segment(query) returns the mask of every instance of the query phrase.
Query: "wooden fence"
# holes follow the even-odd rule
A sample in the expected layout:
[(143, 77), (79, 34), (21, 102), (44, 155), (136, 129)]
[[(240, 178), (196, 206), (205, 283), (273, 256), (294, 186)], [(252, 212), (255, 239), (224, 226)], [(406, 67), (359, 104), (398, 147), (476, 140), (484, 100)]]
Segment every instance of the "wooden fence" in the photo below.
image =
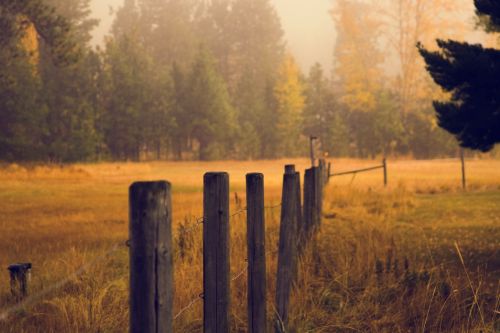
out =
[(355, 175), (359, 173), (365, 172), (382, 169), (383, 171), (383, 178), (384, 186), (387, 187), (388, 183), (388, 175), (387, 162), (386, 158), (383, 158), (382, 163), (381, 165), (360, 169), (350, 171), (334, 173), (332, 171), (332, 166), (329, 162), (328, 166), (327, 171), (328, 178), (347, 175)]
[[(173, 299), (174, 298), (171, 187), (169, 182), (135, 182), (129, 190), (130, 222), (130, 333), (165, 333), (173, 331)], [(323, 187), (329, 179), (325, 161), (321, 159), (319, 165), (305, 171), (302, 193), (300, 176), (293, 165), (286, 165), (283, 180), (276, 288), (276, 310), (273, 326), (277, 333), (288, 332), (290, 296), (297, 278), (297, 263), (304, 248), (320, 227), (323, 196)], [(230, 242), (229, 177), (228, 173), (208, 173), (204, 175), (203, 226), (203, 327), (205, 333), (226, 333), (230, 331)], [(267, 325), (266, 292), (266, 259), (264, 199), (264, 174), (253, 173), (246, 176), (247, 246), (248, 256), (247, 279), (248, 333), (265, 333)]]

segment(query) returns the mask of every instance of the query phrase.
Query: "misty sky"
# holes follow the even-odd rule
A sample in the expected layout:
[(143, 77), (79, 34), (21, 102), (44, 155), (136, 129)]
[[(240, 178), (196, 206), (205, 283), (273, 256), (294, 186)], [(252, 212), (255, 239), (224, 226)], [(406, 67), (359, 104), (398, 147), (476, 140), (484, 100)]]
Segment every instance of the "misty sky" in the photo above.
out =
[[(332, 64), (332, 59), (333, 47), (335, 40), (334, 26), (328, 12), (332, 5), (331, 0), (271, 0), (275, 5), (281, 18), (282, 25), (285, 31), (287, 41), (289, 47), (304, 71), (308, 71), (310, 66), (316, 62), (320, 62), (326, 69), (330, 69)], [(94, 43), (98, 44), (102, 42), (103, 36), (107, 33), (114, 18), (110, 14), (110, 6), (116, 9), (123, 3), (123, 0), (92, 0), (92, 7), (95, 17), (101, 20), (100, 26), (96, 30), (94, 36)]]

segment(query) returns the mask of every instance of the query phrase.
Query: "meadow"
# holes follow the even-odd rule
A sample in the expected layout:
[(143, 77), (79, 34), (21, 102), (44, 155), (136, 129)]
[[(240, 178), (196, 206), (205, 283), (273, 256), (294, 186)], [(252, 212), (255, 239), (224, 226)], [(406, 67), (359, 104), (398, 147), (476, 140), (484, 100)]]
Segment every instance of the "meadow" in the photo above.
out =
[[(459, 161), (450, 159), (433, 161), (389, 160), (389, 186), (384, 188), (381, 170), (357, 175), (333, 178), (325, 190), (324, 215), (321, 231), (300, 262), (297, 286), (292, 296), (291, 323), (292, 332), (499, 332), (500, 323), (500, 160), (478, 159), (467, 162), (468, 190), (462, 192)], [(272, 324), (283, 165), (294, 162), (301, 174), (309, 164), (306, 159), (247, 162), (171, 162), (80, 164), (61, 166), (35, 166), (3, 165), (0, 169), (0, 300), (0, 332), (126, 332), (128, 327), (128, 187), (132, 182), (142, 180), (169, 180), (173, 185), (173, 207), (175, 252), (175, 332), (202, 332), (202, 247), (201, 230), (203, 174), (208, 171), (227, 171), (231, 175), (231, 212), (241, 212), (245, 201), (245, 173), (260, 172), (265, 174), (266, 224), (268, 276), (268, 316)], [(246, 332), (246, 241), (245, 212), (231, 218), (232, 312), (232, 332)], [(7, 265), (24, 261), (33, 263), (30, 296), (19, 305), (10, 295)], [(338, 172), (379, 163), (367, 160), (335, 159), (333, 169)]]

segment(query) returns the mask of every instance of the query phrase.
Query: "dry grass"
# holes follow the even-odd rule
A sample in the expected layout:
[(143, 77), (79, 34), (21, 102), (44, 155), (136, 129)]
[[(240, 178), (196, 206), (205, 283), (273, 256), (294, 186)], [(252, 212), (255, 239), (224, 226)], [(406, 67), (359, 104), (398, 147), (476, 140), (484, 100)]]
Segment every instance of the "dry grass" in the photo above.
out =
[[(301, 262), (299, 285), (292, 299), (292, 327), (298, 332), (494, 332), (499, 320), (500, 228), (500, 160), (476, 160), (468, 163), (469, 193), (460, 192), (460, 165), (456, 160), (431, 161), (389, 161), (389, 189), (383, 189), (381, 171), (334, 179), (326, 191), (325, 214), (331, 218), (324, 218), (322, 231)], [(202, 290), (202, 254), (201, 229), (195, 222), (202, 213), (202, 177), (204, 172), (222, 170), (230, 172), (232, 192), (244, 201), (244, 174), (259, 171), (265, 174), (267, 207), (280, 203), (282, 166), (289, 161), (254, 162), (163, 163), (76, 165), (60, 167), (24, 167), (13, 165), (0, 168), (0, 205), (1, 217), (0, 268), (19, 261), (32, 261), (34, 267), (30, 298), (19, 307), (10, 297), (7, 271), (0, 278), (0, 332), (125, 332), (128, 326), (128, 254), (126, 246), (128, 210), (126, 193), (131, 182), (139, 180), (168, 179), (174, 186), (173, 206), (177, 247), (175, 259), (176, 266), (175, 327), (177, 332), (201, 332), (202, 304), (198, 297)], [(232, 219), (232, 314), (233, 332), (246, 330), (245, 217), (243, 212)], [(269, 276), (269, 313), (271, 318), (273, 308), (279, 216), (279, 207), (266, 211)], [(335, 172), (372, 165), (377, 161), (335, 160)], [(301, 171), (308, 165), (306, 160), (293, 161)], [(232, 199), (232, 212), (242, 208)], [(459, 245), (463, 265), (454, 243)], [(189, 303), (193, 306), (180, 313)]]

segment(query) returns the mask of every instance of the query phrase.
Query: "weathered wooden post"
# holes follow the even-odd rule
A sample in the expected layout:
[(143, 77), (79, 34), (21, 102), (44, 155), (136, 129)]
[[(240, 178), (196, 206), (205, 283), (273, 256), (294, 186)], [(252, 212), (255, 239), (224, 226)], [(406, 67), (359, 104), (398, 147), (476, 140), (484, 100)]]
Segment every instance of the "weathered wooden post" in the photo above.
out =
[(281, 333), (287, 331), (289, 302), (291, 290), (296, 277), (297, 253), (297, 229), (298, 225), (297, 216), (297, 177), (300, 182), (300, 175), (295, 172), (295, 168), (288, 165), (285, 169), (285, 173), (283, 182), (280, 230), (279, 248), (276, 291), (277, 316), (276, 321), (276, 332)]
[(303, 210), (303, 216), (301, 236), (306, 239), (309, 239), (312, 234), (314, 227), (315, 221), (314, 214), (315, 216), (314, 205), (315, 195), (314, 166), (313, 168), (305, 170), (304, 179), (304, 184), (303, 195), (304, 199)]
[(264, 178), (263, 174), (254, 173), (246, 175), (247, 207), (247, 240), (248, 262), (248, 292), (247, 296), (248, 302), (248, 333), (265, 333), (267, 312), (266, 305), (266, 267), (265, 244), (265, 225), (264, 202)]
[(203, 267), (204, 311), (204, 333), (228, 333), (230, 329), (229, 319), (230, 293), (230, 250), (229, 246), (230, 238), (229, 211), (229, 175), (226, 173), (207, 173), (204, 177), (204, 213), (203, 236)]
[(328, 163), (327, 174), (327, 178), (326, 183), (329, 183), (330, 179), (330, 176), (332, 173), (331, 174), (332, 170), (332, 163), (330, 162)]
[(326, 184), (328, 182), (328, 178), (327, 174), (328, 170), (327, 169), (326, 160), (324, 159), (320, 159), (319, 162), (320, 175), (321, 179), (322, 186)]
[(310, 150), (311, 166), (313, 167), (315, 166), (315, 162), (314, 145), (314, 141), (317, 140), (317, 137), (313, 136), (310, 136)]
[(129, 189), (130, 222), (129, 226), (130, 240), (130, 333), (167, 333), (172, 332), (173, 286), (173, 261), (171, 191), (171, 184), (163, 182), (144, 182), (134, 183)]
[(14, 264), (9, 266), (8, 268), (10, 276), (10, 285), (11, 293), (13, 297), (19, 300), (27, 296), (28, 294), (28, 283), (30, 279), (32, 264), (30, 263), (20, 263)]
[(323, 190), (324, 186), (322, 180), (322, 170), (318, 167), (313, 168), (314, 192), (314, 196), (312, 201), (313, 203), (313, 224), (314, 228), (319, 229), (321, 222), (322, 206), (323, 194)]
[(463, 190), (466, 190), (467, 188), (466, 174), (465, 163), (464, 149), (460, 147), (461, 170), (462, 174), (462, 186)]
[(386, 188), (388, 184), (388, 180), (387, 165), (387, 161), (385, 157), (383, 159), (383, 165), (384, 181), (384, 185)]

